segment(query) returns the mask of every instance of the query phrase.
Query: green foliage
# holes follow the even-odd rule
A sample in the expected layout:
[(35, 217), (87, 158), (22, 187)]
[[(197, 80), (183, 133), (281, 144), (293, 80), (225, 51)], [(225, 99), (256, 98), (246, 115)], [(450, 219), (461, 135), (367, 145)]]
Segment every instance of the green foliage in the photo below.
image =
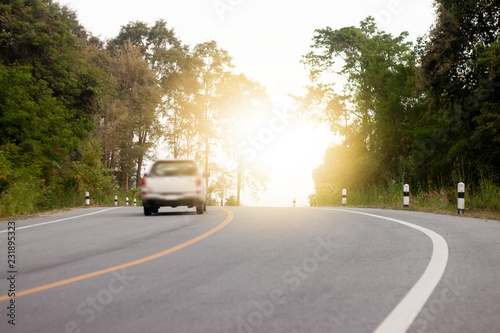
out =
[(470, 209), (487, 210), (496, 212), (500, 212), (500, 187), (497, 182), (492, 181), (490, 178), (481, 178), (477, 191), (471, 196), (471, 200), (467, 200), (466, 204)]
[[(309, 67), (312, 84), (305, 97), (297, 98), (302, 110), (312, 115), (313, 119), (328, 123), (333, 131), (344, 136), (344, 142), (326, 151), (324, 164), (314, 171), (316, 191), (310, 198), (311, 205), (329, 205), (337, 201), (342, 187), (360, 194), (349, 199), (352, 204), (389, 206), (393, 196), (393, 183), (408, 182), (418, 195), (417, 204), (449, 209), (455, 200), (452, 195), (457, 182), (465, 181), (474, 200), (469, 201), (471, 206), (483, 209), (498, 207), (489, 197), (497, 198), (495, 185), (500, 181), (500, 107), (499, 52), (500, 10), (498, 2), (489, 0), (456, 2), (439, 0), (437, 4), (438, 20), (426, 40), (420, 39), (416, 48), (406, 41), (406, 32), (396, 38), (377, 29), (372, 18), (365, 19), (358, 27), (348, 27), (336, 30), (328, 28), (316, 30), (312, 52), (304, 56), (303, 63)], [(338, 95), (329, 81), (332, 73), (342, 75), (348, 79), (342, 95)], [(389, 194), (379, 193), (384, 188)], [(488, 173), (487, 181), (481, 176)]]
[[(153, 157), (155, 144), (164, 136), (175, 157), (195, 157), (208, 170), (212, 163), (213, 146), (223, 144), (221, 132), (234, 110), (229, 105), (241, 104), (240, 98), (246, 98), (245, 102), (253, 102), (245, 94), (250, 91), (263, 90), (260, 86), (239, 75), (247, 90), (233, 91), (227, 83), (233, 69), (230, 56), (213, 41), (197, 45), (192, 50), (181, 42), (162, 19), (151, 26), (142, 22), (134, 22), (123, 27), (115, 39), (105, 42), (88, 34), (78, 21), (75, 13), (65, 7), (48, 0), (11, 0), (0, 3), (0, 157), (0, 216), (27, 214), (42, 210), (83, 205), (85, 191), (91, 192), (92, 204), (114, 204), (113, 195), (119, 195), (122, 202), (126, 196), (140, 200), (139, 187), (144, 160)], [(232, 188), (232, 175), (217, 166), (222, 172), (213, 174), (219, 178), (209, 190), (223, 198)], [(239, 181), (240, 186), (250, 176), (250, 172)], [(262, 189), (264, 178), (260, 177), (257, 186)], [(168, 124), (162, 124), (162, 117)]]
[[(115, 176), (121, 186), (128, 187), (131, 178), (135, 179), (135, 188), (140, 185), (143, 161), (150, 156), (154, 147), (154, 143), (166, 134), (168, 142), (174, 144), (175, 157), (179, 157), (179, 139), (178, 126), (182, 127), (186, 124), (182, 119), (185, 115), (185, 98), (191, 88), (186, 86), (192, 71), (187, 53), (188, 48), (182, 45), (175, 35), (173, 29), (168, 29), (165, 21), (159, 20), (152, 27), (143, 22), (134, 22), (122, 27), (118, 36), (109, 42), (108, 49), (113, 56), (114, 64), (112, 72), (117, 78), (116, 95), (110, 98), (118, 101), (103, 113), (109, 115), (107, 123), (102, 125), (100, 130), (103, 134), (107, 132), (110, 124), (119, 135), (117, 139), (101, 135), (107, 141), (105, 154), (113, 157), (113, 163), (109, 166), (115, 169)], [(170, 123), (164, 127), (159, 120), (164, 116), (176, 122), (174, 126)], [(174, 132), (173, 143), (167, 132), (173, 127)], [(116, 105), (121, 114), (116, 115)]]
[(198, 84), (198, 89), (193, 97), (197, 113), (195, 119), (195, 125), (197, 133), (199, 137), (199, 145), (204, 147), (201, 153), (197, 153), (196, 157), (201, 163), (202, 168), (207, 171), (210, 171), (210, 166), (213, 155), (212, 150), (212, 146), (218, 143), (224, 117), (220, 104), (220, 100), (225, 81), (231, 76), (231, 72), (233, 68), (232, 60), (227, 51), (219, 47), (215, 41), (211, 41), (195, 45), (193, 52), (193, 56), (200, 60), (199, 66), (195, 69), (195, 73)]
[[(398, 182), (390, 182), (382, 185), (367, 184), (365, 187), (360, 187), (353, 189), (347, 189), (347, 206), (368, 207), (372, 207), (388, 209), (403, 209), (403, 184)], [(410, 188), (410, 210), (423, 211), (437, 213), (450, 213), (455, 214), (457, 209), (457, 194), (456, 189), (452, 189), (448, 187), (430, 187), (422, 190)], [(488, 213), (498, 213), (500, 210), (500, 187), (488, 178), (482, 178), (477, 186), (475, 191), (469, 186), (467, 187), (465, 204), (467, 213), (482, 212), (488, 216)], [(316, 193), (309, 197), (309, 202), (311, 206), (341, 206), (342, 201), (342, 187), (329, 187), (325, 184), (321, 187), (317, 187)], [(490, 215), (494, 218), (498, 218), (498, 215)]]
[(72, 143), (72, 135), (66, 115), (68, 110), (54, 97), (44, 81), (38, 82), (31, 76), (31, 67), (17, 65), (7, 66), (0, 64), (0, 125), (3, 130), (0, 134), (1, 148), (9, 151), (9, 159), (17, 168), (33, 162), (43, 165), (42, 173), (47, 174), (53, 162), (59, 162), (62, 156), (68, 153)]
[[(0, 19), (2, 26), (0, 38), (0, 149), (0, 216), (32, 213), (37, 211), (80, 204), (78, 181), (74, 178), (71, 162), (86, 159), (96, 160), (91, 156), (100, 154), (98, 145), (86, 150), (83, 144), (88, 138), (93, 126), (93, 104), (100, 87), (96, 67), (86, 60), (84, 51), (87, 44), (87, 33), (79, 24), (74, 13), (66, 8), (45, 0), (7, 1), (0, 4)], [(107, 171), (97, 168), (88, 171), (100, 173), (99, 177), (105, 177)]]
[(13, 216), (13, 215), (34, 213), (38, 211), (43, 200), (43, 196), (47, 193), (43, 180), (32, 176), (31, 173), (32, 170), (21, 169), (10, 175), (12, 183), (7, 189), (3, 191), (0, 200), (0, 217)]
[(496, 181), (500, 181), (500, 161), (498, 137), (497, 133), (499, 126), (498, 118), (500, 107), (499, 101), (500, 81), (498, 74), (498, 66), (500, 54), (498, 50), (498, 41), (500, 30), (500, 6), (498, 2), (490, 0), (474, 1), (467, 0), (457, 3), (442, 0), (437, 2), (438, 18), (435, 27), (430, 33), (429, 40), (422, 44), (420, 51), (421, 61), (420, 80), (430, 99), (429, 107), (423, 117), (427, 128), (432, 131), (440, 130), (442, 139), (438, 140), (436, 151), (421, 168), (425, 174), (430, 174), (435, 180), (439, 177), (444, 178), (455, 161), (463, 159), (469, 164), (469, 173), (473, 175), (471, 180), (477, 185), (480, 173), (484, 168), (497, 170), (492, 176)]
[(231, 197), (226, 198), (225, 203), (226, 206), (240, 206), (241, 204), (240, 202), (239, 204), (237, 198), (233, 195), (229, 196)]
[(115, 185), (110, 170), (105, 169), (101, 160), (101, 153), (100, 145), (97, 139), (93, 139), (89, 141), (81, 143), (81, 150), (83, 154), (82, 160), (72, 161), (68, 171), (64, 176), (62, 183), (67, 185), (71, 185), (72, 191), (79, 197), (83, 197), (85, 192), (92, 192), (93, 202), (97, 204), (106, 202), (110, 196), (111, 198), (115, 190)]
[[(360, 184), (365, 181), (379, 183), (391, 179), (399, 179), (405, 172), (405, 167), (410, 151), (411, 129), (409, 125), (420, 111), (422, 102), (415, 84), (415, 67), (416, 57), (412, 50), (411, 43), (405, 42), (407, 32), (395, 37), (377, 29), (373, 17), (361, 22), (360, 28), (350, 27), (334, 30), (330, 28), (316, 30), (313, 48), (317, 50), (306, 55), (303, 62), (310, 67), (310, 75), (315, 86), (309, 87), (307, 96), (299, 101), (305, 111), (312, 104), (319, 107), (323, 115), (315, 118), (328, 121), (332, 129), (344, 134), (343, 145), (332, 148), (327, 153), (324, 170), (316, 172), (316, 183), (322, 183), (323, 174), (328, 173), (328, 177), (333, 180), (338, 179), (347, 184)], [(348, 78), (348, 82), (344, 88), (350, 93), (341, 97), (333, 92), (333, 86), (322, 83), (322, 76), (330, 72), (338, 59), (342, 59), (342, 67), (338, 73)]]

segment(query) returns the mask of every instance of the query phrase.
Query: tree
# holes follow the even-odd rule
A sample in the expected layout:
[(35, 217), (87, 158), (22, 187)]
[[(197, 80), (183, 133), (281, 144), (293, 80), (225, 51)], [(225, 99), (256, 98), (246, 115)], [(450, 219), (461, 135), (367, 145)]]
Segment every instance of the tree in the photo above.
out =
[[(436, 4), (438, 19), (430, 34), (428, 41), (422, 43), (420, 50), (421, 62), (420, 82), (429, 94), (431, 104), (425, 116), (427, 126), (430, 130), (442, 132), (438, 151), (427, 159), (421, 172), (448, 179), (449, 169), (456, 169), (457, 162), (466, 166), (466, 173), (471, 175), (471, 181), (477, 181), (482, 172), (493, 173), (495, 178), (500, 180), (500, 173), (496, 171), (500, 165), (500, 160), (498, 140), (493, 139), (498, 127), (498, 99), (500, 82), (494, 65), (499, 63), (498, 42), (500, 27), (500, 5), (498, 1), (490, 0), (473, 1), (465, 0), (458, 3), (447, 0), (437, 0)], [(423, 140), (428, 133), (422, 133), (420, 140)]]
[(144, 158), (152, 147), (152, 143), (160, 137), (161, 130), (158, 107), (161, 97), (156, 76), (150, 69), (147, 62), (143, 58), (139, 50), (130, 43), (126, 43), (117, 50), (115, 56), (116, 73), (118, 78), (119, 90), (118, 100), (121, 105), (120, 109), (125, 113), (121, 118), (120, 161), (122, 173), (120, 178), (123, 185), (128, 188), (128, 180), (133, 168), (132, 161), (136, 167), (136, 186), (140, 187), (142, 165)]
[(5, 1), (0, 4), (0, 21), (2, 27), (0, 37), (0, 127), (0, 153), (2, 161), (10, 167), (2, 167), (2, 179), (0, 186), (3, 206), (7, 201), (16, 203), (6, 209), (12, 214), (22, 212), (26, 213), (55, 206), (55, 195), (62, 195), (67, 190), (76, 190), (75, 179), (72, 175), (72, 162), (98, 152), (82, 149), (83, 143), (90, 140), (95, 109), (93, 105), (102, 86), (96, 73), (95, 66), (85, 58), (84, 53), (90, 39), (88, 34), (76, 19), (76, 14), (67, 8), (46, 0), (15, 1)]
[(99, 90), (99, 94), (92, 106), (95, 111), (94, 120), (95, 126), (93, 132), (94, 136), (100, 138), (103, 152), (102, 159), (103, 165), (110, 170), (118, 170), (118, 166), (120, 158), (121, 128), (126, 121), (127, 111), (123, 109), (123, 103), (120, 103), (119, 98), (120, 91), (119, 80), (116, 69), (116, 60), (111, 51), (107, 50), (100, 41), (95, 41), (88, 46), (85, 50), (85, 57), (92, 63), (96, 65), (98, 72), (99, 81), (103, 83)]
[(211, 204), (217, 204), (220, 199), (221, 206), (222, 206), (227, 194), (231, 193), (234, 187), (234, 172), (229, 171), (222, 167), (216, 164), (211, 165), (211, 177), (216, 181), (213, 181), (207, 191), (207, 195), (211, 200)]
[[(159, 20), (152, 26), (142, 22), (130, 23), (122, 28), (118, 36), (109, 43), (109, 49), (121, 48), (128, 43), (138, 48), (142, 56), (157, 79), (157, 83), (160, 89), (161, 99), (156, 99), (157, 121), (150, 131), (145, 132), (144, 128), (138, 138), (138, 142), (145, 154), (152, 147), (146, 143), (148, 135), (159, 134), (159, 125), (162, 117), (166, 117), (168, 121), (166, 126), (168, 142), (173, 144), (175, 157), (179, 156), (180, 137), (179, 132), (183, 132), (185, 122), (182, 116), (184, 116), (185, 104), (182, 99), (185, 95), (186, 87), (179, 83), (187, 83), (190, 71), (189, 62), (187, 58), (188, 47), (182, 45), (175, 35), (173, 29), (168, 29), (165, 21)], [(139, 186), (141, 168), (144, 155), (137, 157), (137, 186)], [(159, 139), (159, 135), (154, 138)]]
[[(248, 158), (244, 152), (242, 145), (246, 138), (251, 136), (251, 127), (257, 125), (256, 120), (266, 119), (267, 112), (272, 109), (264, 88), (258, 83), (250, 80), (243, 74), (230, 74), (223, 85), (219, 104), (223, 116), (222, 125), (225, 129), (222, 138), (222, 145), (232, 161), (229, 166), (236, 174), (236, 200), (239, 206), (241, 198), (241, 192), (245, 184), (255, 194), (264, 190), (269, 181), (267, 171), (259, 165), (257, 160)], [(258, 127), (263, 126), (259, 122)]]
[[(338, 194), (339, 185), (353, 187), (365, 183), (370, 184), (403, 179), (421, 190), (436, 186), (447, 186), (460, 180), (475, 186), (486, 176), (497, 182), (500, 178), (499, 111), (500, 82), (498, 78), (500, 17), (500, 3), (491, 0), (471, 1), (437, 0), (436, 4), (438, 19), (427, 39), (421, 37), (415, 49), (405, 41), (406, 33), (395, 38), (378, 30), (370, 17), (362, 22), (360, 28), (350, 27), (334, 30), (329, 28), (317, 30), (314, 39), (314, 51), (305, 56), (304, 62), (310, 69), (310, 76), (313, 83), (305, 97), (297, 99), (303, 110), (311, 109), (315, 118), (330, 123), (333, 131), (345, 131), (346, 137), (343, 144), (332, 147), (325, 153), (325, 163), (314, 171), (316, 194), (310, 197), (311, 203), (320, 205), (330, 203), (334, 192)], [(347, 100), (336, 94), (331, 83), (325, 82), (325, 74), (342, 74), (346, 79)], [(341, 60), (340, 70), (336, 62)], [(340, 109), (345, 109), (344, 118)]]
[[(215, 41), (210, 41), (195, 46), (193, 54), (196, 58), (201, 60), (201, 66), (195, 70), (199, 86), (199, 90), (194, 97), (194, 102), (199, 113), (196, 118), (197, 122), (197, 131), (200, 135), (204, 147), (202, 164), (205, 170), (209, 171), (212, 153), (212, 146), (220, 138), (220, 134), (222, 117), (220, 106), (221, 91), (225, 81), (228, 79), (233, 68), (230, 57), (227, 51), (220, 49)], [(206, 178), (207, 187), (208, 189), (208, 178)]]
[(239, 206), (241, 205), (236, 199), (234, 195), (229, 196), (231, 197), (226, 198), (226, 206)]
[[(74, 139), (71, 132), (70, 125), (66, 122), (68, 111), (52, 94), (46, 83), (37, 82), (31, 73), (33, 67), (18, 65), (6, 66), (0, 63), (0, 128), (0, 148), (6, 159), (6, 163), (11, 164), (11, 172), (15, 174), (17, 170), (26, 168), (31, 170), (32, 176), (36, 178), (40, 177), (47, 181), (51, 181), (50, 175), (55, 163), (63, 161), (63, 155), (69, 151), (68, 143)], [(10, 173), (3, 178), (5, 189), (11, 181), (15, 181), (16, 176)]]
[[(308, 88), (307, 96), (297, 99), (303, 110), (321, 110), (313, 113), (314, 117), (322, 121), (328, 121), (333, 131), (344, 133), (344, 146), (329, 150), (343, 157), (337, 167), (334, 182), (352, 180), (351, 187), (361, 185), (361, 179), (370, 179), (374, 182), (380, 182), (401, 177), (406, 172), (404, 167), (410, 153), (411, 119), (419, 112), (421, 97), (415, 87), (416, 59), (411, 42), (404, 42), (408, 34), (404, 33), (396, 37), (379, 30), (376, 26), (373, 18), (370, 17), (360, 23), (360, 27), (349, 27), (333, 30), (329, 27), (317, 30), (312, 48), (316, 50), (304, 56), (303, 63), (309, 67), (311, 80), (314, 85)], [(347, 79), (343, 95), (335, 94), (332, 83), (324, 82), (331, 73), (341, 75)], [(352, 178), (343, 176), (356, 171)], [(322, 182), (317, 172), (316, 184)], [(367, 163), (371, 164), (370, 168), (364, 168)]]
[(200, 135), (197, 124), (197, 115), (201, 113), (195, 101), (195, 97), (200, 88), (200, 84), (197, 79), (196, 72), (203, 62), (184, 49), (182, 53), (182, 57), (179, 61), (178, 70), (175, 74), (171, 75), (165, 86), (165, 92), (163, 106), (163, 115), (167, 121), (165, 137), (172, 150), (172, 154), (174, 158), (186, 157), (193, 157), (196, 153), (196, 145)]

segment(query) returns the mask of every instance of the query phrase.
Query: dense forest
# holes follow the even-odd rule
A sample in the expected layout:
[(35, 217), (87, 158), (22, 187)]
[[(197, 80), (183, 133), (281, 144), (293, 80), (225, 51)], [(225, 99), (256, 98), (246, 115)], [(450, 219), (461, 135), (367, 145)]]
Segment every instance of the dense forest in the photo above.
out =
[[(403, 183), (410, 183), (413, 193), (456, 189), (456, 185), (460, 180), (466, 183), (469, 193), (488, 195), (488, 190), (495, 186), (497, 195), (500, 182), (500, 2), (493, 0), (466, 0), (460, 1), (436, 0), (435, 5), (437, 20), (426, 36), (422, 37), (415, 43), (409, 42), (407, 33), (394, 36), (378, 29), (372, 17), (362, 21), (358, 27), (347, 27), (335, 30), (328, 27), (316, 30), (313, 39), (312, 51), (303, 57), (303, 62), (309, 70), (311, 83), (305, 96), (297, 99), (303, 111), (318, 121), (330, 124), (332, 131), (342, 137), (342, 142), (329, 148), (325, 155), (325, 163), (314, 171), (315, 193), (309, 197), (311, 205), (325, 205), (338, 204), (342, 187), (351, 191), (383, 196), (390, 189), (396, 187), (400, 196)], [(482, 207), (500, 209), (497, 196)], [(344, 77), (345, 85), (338, 87), (331, 83), (339, 76)], [(457, 200), (452, 191), (449, 195), (450, 203)]]
[[(82, 204), (85, 190), (90, 192), (94, 204), (112, 203), (114, 195), (118, 193), (132, 197), (137, 194), (146, 159), (155, 159), (157, 150), (165, 148), (160, 157), (195, 158), (203, 169), (211, 172), (209, 195), (212, 201), (227, 198), (237, 190), (236, 204), (240, 204), (240, 191), (245, 186), (256, 192), (265, 187), (268, 180), (265, 172), (243, 159), (234, 134), (246, 135), (240, 130), (237, 134), (233, 124), (253, 122), (247, 117), (264, 112), (269, 104), (264, 87), (235, 72), (230, 55), (213, 41), (192, 46), (184, 45), (165, 21), (160, 20), (151, 25), (141, 22), (132, 22), (122, 27), (117, 37), (104, 41), (90, 34), (79, 22), (75, 13), (68, 8), (50, 0), (13, 0), (0, 3), (0, 217)], [(233, 163), (218, 162), (214, 155), (221, 152)]]

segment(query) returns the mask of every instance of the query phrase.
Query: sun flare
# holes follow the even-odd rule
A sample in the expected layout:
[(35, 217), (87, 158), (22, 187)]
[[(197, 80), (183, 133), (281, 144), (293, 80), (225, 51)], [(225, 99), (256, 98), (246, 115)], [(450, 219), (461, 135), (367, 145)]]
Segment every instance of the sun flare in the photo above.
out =
[(277, 134), (273, 141), (261, 153), (258, 157), (258, 162), (266, 165), (269, 169), (269, 174), (271, 181), (266, 191), (258, 200), (254, 200), (248, 193), (244, 192), (243, 203), (247, 205), (270, 206), (292, 206), (295, 197), (297, 206), (308, 206), (308, 194), (313, 193), (314, 187), (312, 176), (312, 171), (321, 164), (325, 149), (333, 140), (333, 136), (326, 126), (321, 126), (308, 122), (300, 122)]

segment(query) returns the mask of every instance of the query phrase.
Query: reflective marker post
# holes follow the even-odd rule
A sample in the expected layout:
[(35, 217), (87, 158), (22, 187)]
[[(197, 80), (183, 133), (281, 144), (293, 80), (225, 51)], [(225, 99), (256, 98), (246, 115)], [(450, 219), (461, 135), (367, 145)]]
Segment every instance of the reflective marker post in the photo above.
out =
[(114, 205), (117, 206), (118, 197), (116, 195), (114, 198)]
[(135, 198), (134, 201), (134, 206), (137, 206), (137, 203)]
[(90, 197), (89, 192), (85, 192), (86, 202), (87, 207), (89, 204), (90, 206)]
[(342, 192), (342, 205), (346, 205), (346, 189), (343, 189)]
[(465, 211), (465, 184), (462, 182), (461, 181), (458, 185), (457, 189), (458, 195), (457, 205), (458, 209), (458, 215), (464, 215)]
[(404, 187), (404, 191), (403, 204), (404, 208), (408, 208), (409, 206), (409, 184), (405, 184)]
[(130, 198), (126, 197), (126, 206), (129, 206), (129, 199)]

